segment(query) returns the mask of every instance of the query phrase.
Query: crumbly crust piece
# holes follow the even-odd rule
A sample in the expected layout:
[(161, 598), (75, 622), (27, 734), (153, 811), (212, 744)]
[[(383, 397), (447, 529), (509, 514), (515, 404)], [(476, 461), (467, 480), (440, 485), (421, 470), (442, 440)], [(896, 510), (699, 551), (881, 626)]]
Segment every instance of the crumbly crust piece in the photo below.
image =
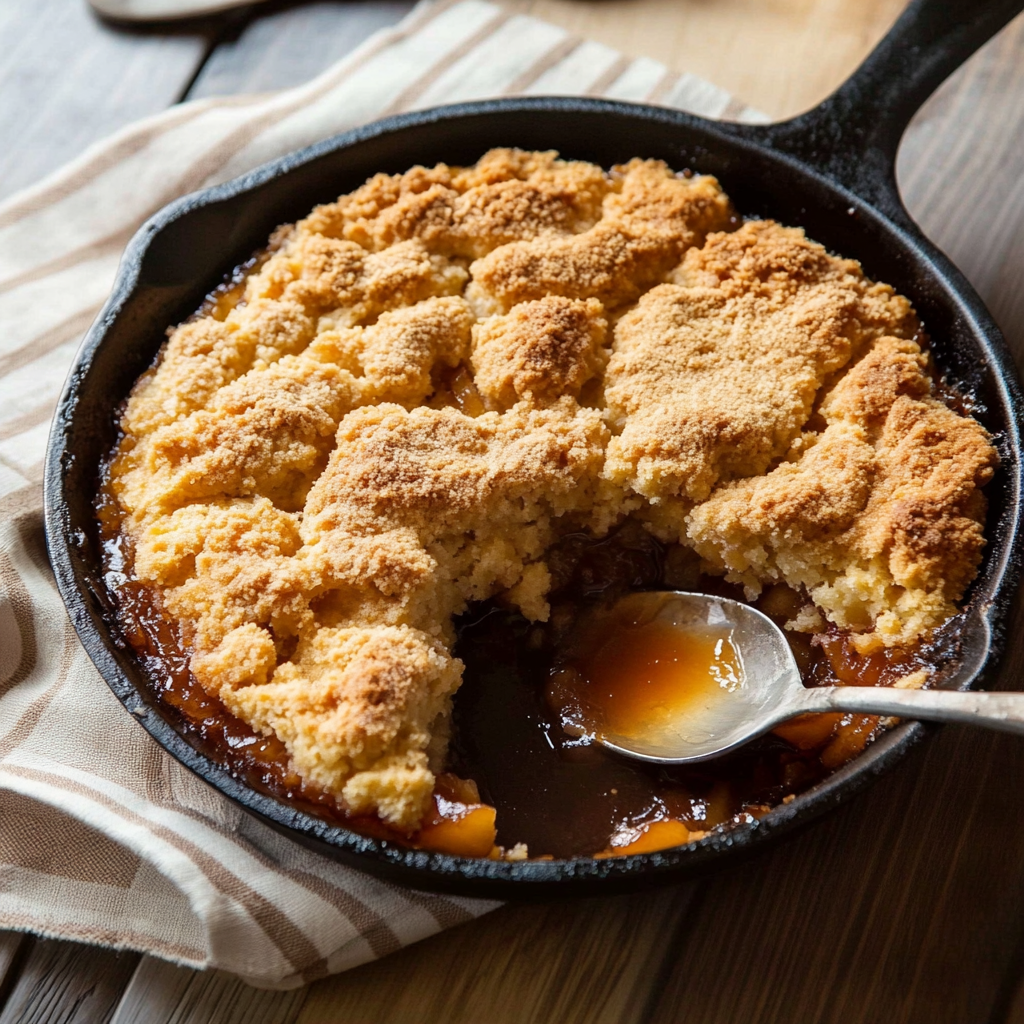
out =
[(474, 326), (471, 362), (476, 388), (495, 408), (507, 408), (522, 400), (538, 405), (549, 405), (565, 394), (578, 399), (582, 387), (602, 370), (609, 356), (604, 346), (607, 327), (601, 303), (596, 300), (572, 300), (550, 295), (544, 299), (518, 304), (508, 315), (491, 317)]
[[(468, 353), (472, 318), (466, 301), (459, 297), (431, 299), (400, 310), (383, 313), (373, 326), (323, 330), (302, 354), (285, 356), (268, 366), (264, 362), (217, 390), (201, 408), (153, 429), (141, 430), (136, 409), (156, 406), (155, 396), (180, 383), (177, 374), (155, 375), (131, 398), (123, 425), (136, 443), (124, 460), (117, 480), (125, 506), (143, 518), (206, 498), (263, 495), (292, 510), (300, 510), (309, 486), (323, 469), (342, 416), (359, 405), (376, 401), (396, 401), (415, 406), (434, 390), (432, 374), (436, 367), (457, 365)], [(159, 370), (173, 360), (173, 338)]]
[(299, 231), (347, 239), (376, 252), (402, 241), (417, 239), (434, 252), (477, 259), (505, 243), (544, 236), (576, 233), (593, 225), (601, 215), (601, 202), (611, 186), (608, 176), (594, 164), (558, 160), (555, 153), (525, 153), (513, 150), (494, 150), (473, 167), (465, 170), (441, 165), (429, 170), (420, 166), (400, 175), (377, 174), (352, 194), (318, 208), (298, 226)]
[(608, 449), (608, 477), (655, 501), (678, 496), (697, 501), (705, 499), (719, 480), (763, 474), (773, 460), (784, 454), (809, 418), (817, 394), (824, 381), (881, 331), (911, 337), (917, 325), (907, 302), (889, 288), (866, 281), (857, 263), (832, 257), (800, 231), (769, 222), (751, 222), (732, 233), (712, 235), (702, 249), (691, 249), (675, 276), (680, 283), (654, 287), (617, 323), (604, 393), (616, 436)]
[(913, 639), (948, 615), (975, 571), (982, 543), (983, 485), (995, 458), (982, 428), (935, 400), (909, 303), (795, 231), (767, 222), (738, 225), (714, 178), (673, 175), (661, 162), (635, 160), (611, 173), (548, 153), (494, 150), (470, 168), (415, 168), (402, 175), (383, 175), (275, 235), (272, 251), (248, 274), (235, 307), (224, 301), (172, 332), (158, 365), (138, 381), (121, 420), (125, 436), (109, 475), (135, 549), (135, 571), (184, 631), (197, 681), (255, 729), (282, 739), (297, 771), (357, 814), (370, 814), (411, 833), (422, 819), (444, 754), (451, 701), (462, 667), (451, 655), (452, 620), (468, 603), (498, 595), (536, 621), (548, 616), (546, 551), (563, 534), (583, 528), (598, 536), (632, 513), (660, 536), (694, 546), (714, 568), (754, 590), (775, 579), (804, 587), (818, 607), (869, 645)]
[(305, 348), (314, 336), (315, 323), (299, 303), (270, 299), (257, 299), (233, 311), (223, 323), (210, 315), (187, 322), (172, 331), (159, 365), (136, 384), (123, 419), (124, 430), (134, 436), (141, 436), (203, 407), (217, 391), (250, 370), (256, 362), (267, 365)]
[(338, 794), (353, 814), (378, 814), (385, 820), (401, 823), (418, 821), (428, 806), (435, 779), (428, 753), (437, 721), (450, 711), (450, 697), (459, 684), (461, 666), (437, 640), (407, 626), (379, 626), (364, 628), (323, 628), (299, 644), (291, 660), (276, 667), (276, 651), (267, 633), (251, 623), (232, 630), (214, 650), (195, 659), (194, 673), (224, 703), (228, 710), (263, 732), (276, 733), (285, 743), (302, 775), (324, 789), (337, 791), (339, 778), (344, 781)]
[(136, 536), (136, 574), (161, 587), (165, 610), (187, 626), (188, 639), (199, 652), (213, 650), (230, 632), (246, 624), (258, 624), (281, 641), (307, 631), (314, 625), (300, 565), (295, 557), (301, 546), (299, 515), (280, 511), (265, 497), (190, 504), (166, 516), (153, 518)]
[(697, 551), (728, 578), (756, 594), (765, 582), (781, 580), (804, 589), (835, 624), (855, 632), (854, 643), (865, 653), (882, 646), (910, 642), (952, 615), (981, 559), (985, 499), (980, 489), (991, 477), (998, 458), (984, 430), (976, 421), (953, 412), (933, 397), (924, 355), (913, 340), (883, 337), (838, 380), (821, 401), (825, 430), (801, 437), (784, 462), (766, 475), (724, 485), (688, 516), (688, 536)]
[(449, 635), (449, 618), (471, 600), (479, 600), (520, 583), (527, 565), (540, 559), (556, 535), (558, 521), (586, 511), (594, 500), (590, 484), (598, 476), (607, 433), (596, 410), (580, 410), (569, 398), (554, 408), (534, 411), (519, 405), (505, 414), (489, 413), (473, 418), (452, 409), (407, 411), (390, 405), (360, 409), (342, 422), (333, 459), (310, 493), (302, 526), (305, 558), (316, 563), (323, 592), (342, 591), (338, 598), (361, 592), (375, 616), (383, 600), (389, 601), (397, 621), (411, 622), (431, 633)]
[(426, 300), (411, 307), (383, 313), (372, 327), (320, 332), (312, 350), (314, 357), (328, 362), (355, 363), (361, 379), (360, 405), (370, 402), (398, 402), (410, 408), (420, 404), (436, 390), (433, 373), (443, 367), (456, 368), (468, 355), (473, 318), (468, 304), (460, 296)]
[(509, 243), (471, 265), (472, 282), (466, 294), (482, 312), (506, 312), (517, 303), (558, 295), (573, 298), (598, 298), (609, 308), (631, 301), (666, 275), (689, 247), (701, 245), (707, 233), (728, 227), (732, 213), (730, 203), (713, 177), (678, 177), (663, 162), (634, 160), (622, 168), (605, 200), (602, 219), (591, 229), (568, 237), (556, 237)]

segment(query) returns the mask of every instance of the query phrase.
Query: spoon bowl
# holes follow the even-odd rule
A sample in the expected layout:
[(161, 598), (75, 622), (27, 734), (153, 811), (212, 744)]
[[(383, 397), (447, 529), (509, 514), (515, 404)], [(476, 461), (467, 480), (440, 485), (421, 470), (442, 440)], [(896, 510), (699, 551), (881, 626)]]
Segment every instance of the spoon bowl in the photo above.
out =
[[(744, 744), (751, 738), (751, 724), (772, 719), (787, 696), (803, 689), (798, 668), (783, 632), (759, 610), (736, 600), (679, 590), (631, 593), (583, 625), (583, 632), (569, 645), (576, 650), (594, 648), (602, 660), (614, 645), (619, 656), (609, 668), (616, 673), (633, 653), (648, 663), (675, 660), (679, 684), (671, 694), (632, 689), (636, 714), (602, 714), (592, 703), (582, 709), (576, 728), (608, 748), (628, 756), (655, 763), (679, 764), (710, 759)], [(693, 643), (651, 659), (650, 641), (668, 628)], [(704, 655), (727, 645), (731, 657), (727, 672), (716, 671), (715, 659)], [(632, 637), (631, 651), (622, 650), (626, 637)], [(694, 659), (693, 672), (684, 673), (689, 659)]]

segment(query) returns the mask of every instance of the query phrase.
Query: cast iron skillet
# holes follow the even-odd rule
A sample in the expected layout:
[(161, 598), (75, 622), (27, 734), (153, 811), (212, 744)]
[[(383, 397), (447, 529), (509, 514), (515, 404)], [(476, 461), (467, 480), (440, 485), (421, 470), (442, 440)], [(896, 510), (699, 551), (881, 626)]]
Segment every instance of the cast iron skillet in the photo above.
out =
[(1020, 562), (1021, 392), (1014, 366), (997, 327), (964, 277), (918, 230), (900, 203), (893, 166), (900, 137), (913, 112), (958, 65), (1024, 6), (1024, 0), (916, 0), (852, 78), (819, 107), (795, 120), (767, 127), (714, 123), (668, 109), (584, 99), (546, 98), (469, 103), (390, 118), (311, 146), (223, 185), (185, 197), (162, 210), (141, 228), (125, 252), (112, 295), (83, 342), (57, 410), (48, 448), (45, 485), (47, 539), (57, 582), (79, 636), (104, 678), (127, 709), (152, 708), (139, 721), (160, 744), (201, 777), (262, 820), (320, 853), (413, 886), (504, 898), (623, 891), (710, 869), (795, 828), (844, 800), (897, 762), (928, 731), (918, 723), (899, 726), (826, 781), (756, 823), (679, 849), (618, 859), (504, 863), (412, 851), (348, 832), (246, 787), (183, 739), (155, 703), (140, 663), (118, 633), (102, 574), (93, 510), (99, 462), (115, 441), (114, 409), (155, 356), (167, 327), (187, 317), (222, 276), (260, 247), (273, 229), (360, 185), (371, 174), (438, 162), (469, 164), (495, 145), (547, 150), (609, 166), (636, 156), (664, 158), (671, 166), (716, 174), (741, 211), (800, 226), (834, 252), (859, 259), (870, 276), (890, 283), (912, 300), (931, 334), (937, 365), (976, 401), (979, 417), (998, 440), (1002, 464), (988, 491), (990, 510), (985, 560), (968, 600), (961, 645), (945, 671), (943, 685), (964, 688), (976, 685), (998, 656)]

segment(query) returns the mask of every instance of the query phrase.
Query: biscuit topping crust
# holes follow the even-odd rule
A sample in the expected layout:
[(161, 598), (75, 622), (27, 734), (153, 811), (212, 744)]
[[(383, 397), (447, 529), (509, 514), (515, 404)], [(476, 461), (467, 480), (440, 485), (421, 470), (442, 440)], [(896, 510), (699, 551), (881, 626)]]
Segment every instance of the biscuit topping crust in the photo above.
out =
[(910, 303), (793, 229), (765, 221), (741, 223), (714, 178), (674, 174), (661, 162), (635, 160), (610, 172), (548, 154), (498, 149), (469, 168), (439, 166), (380, 176), (280, 232), (231, 302), (212, 304), (171, 333), (154, 369), (139, 380), (122, 415), (123, 437), (108, 477), (134, 551), (134, 571), (183, 631), (195, 678), (235, 716), (284, 744), (295, 771), (354, 815), (370, 815), (409, 833), (422, 821), (444, 761), (452, 696), (462, 679), (451, 620), (471, 603), (498, 596), (533, 621), (546, 621), (551, 577), (544, 555), (558, 539), (576, 531), (599, 537), (631, 517), (662, 541), (690, 546), (707, 568), (756, 595), (767, 585), (784, 582), (807, 598), (791, 629), (840, 627), (864, 653), (918, 640), (953, 614), (981, 559), (985, 485), (997, 460), (983, 427), (939, 401)]

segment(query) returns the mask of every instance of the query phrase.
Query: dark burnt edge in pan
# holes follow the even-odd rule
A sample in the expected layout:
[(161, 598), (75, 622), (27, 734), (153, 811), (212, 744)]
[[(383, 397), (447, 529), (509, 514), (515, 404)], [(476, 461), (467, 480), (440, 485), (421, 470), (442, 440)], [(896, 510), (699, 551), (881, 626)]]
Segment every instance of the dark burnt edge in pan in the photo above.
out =
[[(772, 214), (864, 263), (866, 272), (908, 294), (945, 345), (936, 345), (938, 363), (981, 403), (980, 418), (998, 433), (1003, 464), (988, 491), (994, 520), (981, 572), (971, 589), (960, 662), (943, 683), (963, 688), (977, 684), (1003, 648), (1006, 616), (1020, 566), (1020, 389), (1009, 353), (983, 305), (959, 272), (894, 208), (887, 220), (866, 201), (794, 157), (763, 148), (780, 126), (757, 128), (715, 124), (673, 111), (596, 100), (532, 99), (465, 104), (396, 117), (329, 139), (229, 182), (176, 201), (149, 220), (128, 245), (111, 297), (83, 342), (57, 410), (47, 455), (45, 493), (47, 539), (59, 589), (85, 648), (118, 698), (132, 712), (148, 706), (139, 723), (178, 760), (266, 823), (319, 853), (407, 884), (480, 896), (527, 897), (623, 892), (713, 869), (802, 826), (854, 794), (898, 761), (933, 728), (907, 723), (881, 736), (867, 751), (822, 782), (754, 823), (674, 850), (616, 859), (517, 863), (479, 861), (417, 851), (361, 836), (295, 809), (244, 785), (181, 738), (150, 699), (142, 668), (106, 619), (110, 606), (99, 563), (92, 506), (99, 464), (114, 439), (113, 409), (156, 354), (166, 325), (184, 319), (231, 267), (257, 249), (274, 227), (357, 185), (375, 170), (402, 170), (416, 162), (470, 162), (495, 143), (561, 149), (564, 155), (609, 164), (641, 152), (718, 175), (745, 215)], [(112, 333), (121, 345), (102, 344)], [(294, 174), (300, 183), (280, 184)]]

